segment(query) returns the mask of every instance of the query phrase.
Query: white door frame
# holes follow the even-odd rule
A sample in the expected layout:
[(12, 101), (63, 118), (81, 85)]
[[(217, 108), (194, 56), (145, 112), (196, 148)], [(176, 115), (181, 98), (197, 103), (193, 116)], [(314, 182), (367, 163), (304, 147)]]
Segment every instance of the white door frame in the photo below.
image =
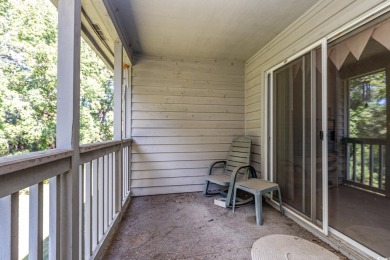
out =
[[(270, 172), (270, 180), (273, 181), (273, 155), (274, 133), (273, 124), (274, 120), (272, 112), (269, 114), (269, 108), (273, 106), (273, 72), (290, 62), (306, 54), (319, 47), (324, 48), (324, 44), (326, 50), (322, 49), (322, 68), (327, 68), (327, 42), (325, 38), (324, 40), (318, 41), (299, 52), (265, 72), (265, 85), (264, 94), (271, 99), (265, 98), (265, 105), (265, 135), (268, 143), (271, 146), (267, 148), (269, 152), (265, 154), (265, 161), (270, 163), (270, 165), (265, 165), (264, 169), (266, 173)], [(328, 182), (326, 181), (328, 177), (327, 170), (327, 163), (322, 163), (323, 179), (323, 193), (326, 191), (323, 195), (323, 220), (322, 229), (310, 221), (304, 218), (295, 212), (287, 208), (285, 210), (293, 214), (302, 221), (326, 235), (328, 235), (328, 207), (327, 186)], [(327, 126), (326, 113), (324, 117), (324, 110), (327, 114), (327, 99), (324, 99), (324, 95), (327, 91), (327, 73), (323, 71), (322, 74), (322, 129), (324, 136), (322, 150), (322, 160), (327, 161), (328, 154), (327, 153), (327, 143), (326, 132)], [(273, 199), (271, 195), (271, 201), (277, 204), (280, 204)], [(270, 77), (269, 83), (268, 81), (268, 77)], [(268, 121), (270, 125), (268, 127)], [(270, 137), (270, 141), (268, 141)]]

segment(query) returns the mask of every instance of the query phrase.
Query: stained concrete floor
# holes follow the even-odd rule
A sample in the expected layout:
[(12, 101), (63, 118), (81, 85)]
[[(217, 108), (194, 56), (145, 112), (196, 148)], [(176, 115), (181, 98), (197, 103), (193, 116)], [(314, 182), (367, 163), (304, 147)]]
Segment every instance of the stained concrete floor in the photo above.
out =
[(300, 237), (320, 245), (329, 250), (336, 253), (341, 259), (347, 259), (337, 252), (291, 220), (280, 215), (281, 214), (267, 204), (263, 202), (263, 226), (256, 226), (254, 203), (238, 208), (234, 214), (231, 209), (227, 209), (214, 205), (212, 197), (206, 197), (201, 193), (186, 193), (132, 198), (130, 205), (125, 213), (117, 231), (113, 238), (102, 259), (251, 259), (251, 246), (258, 238), (273, 234), (286, 234)]

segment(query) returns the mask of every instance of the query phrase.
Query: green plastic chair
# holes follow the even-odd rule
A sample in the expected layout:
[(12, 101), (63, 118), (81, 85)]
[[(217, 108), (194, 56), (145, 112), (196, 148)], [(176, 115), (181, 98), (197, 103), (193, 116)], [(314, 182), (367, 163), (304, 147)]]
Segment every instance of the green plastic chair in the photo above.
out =
[[(209, 167), (204, 189), (204, 195), (215, 195), (221, 193), (210, 193), (208, 190), (210, 182), (220, 185), (224, 187), (228, 187), (228, 191), (226, 197), (226, 207), (229, 207), (231, 204), (232, 195), (234, 186), (236, 182), (243, 181), (247, 180), (251, 174), (251, 178), (256, 178), (256, 172), (254, 168), (250, 164), (251, 145), (252, 143), (250, 138), (244, 137), (238, 137), (233, 140), (229, 152), (227, 160), (224, 160), (213, 162)], [(220, 164), (223, 163), (224, 165), (223, 174), (213, 174), (213, 170), (215, 169), (215, 166)]]

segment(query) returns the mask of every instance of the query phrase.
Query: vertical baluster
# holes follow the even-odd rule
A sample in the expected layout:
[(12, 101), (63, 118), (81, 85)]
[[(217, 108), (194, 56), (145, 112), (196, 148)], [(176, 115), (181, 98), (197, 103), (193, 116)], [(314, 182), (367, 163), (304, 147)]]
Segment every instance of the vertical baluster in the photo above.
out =
[(351, 151), (350, 145), (348, 142), (346, 145), (346, 156), (347, 160), (346, 161), (347, 165), (346, 170), (346, 180), (351, 180), (350, 167), (350, 160), (351, 156), (350, 151), (351, 153), (350, 149)]
[(19, 230), (19, 225), (18, 227), (19, 219), (19, 192), (17, 192), (5, 197), (0, 198), (0, 214), (1, 218), (0, 225), (0, 259), (18, 259), (18, 244), (19, 236), (18, 238)]
[(49, 255), (50, 259), (59, 259), (60, 255), (60, 220), (59, 222), (60, 214), (60, 180), (59, 176), (55, 176), (50, 179), (49, 184)]
[(130, 173), (129, 162), (129, 158), (130, 146), (127, 147), (126, 160), (126, 167), (127, 171), (126, 169), (127, 183), (127, 195), (129, 195), (130, 186), (129, 185), (130, 174), (128, 173)]
[(125, 160), (126, 153), (126, 149), (125, 146), (122, 150), (122, 177), (123, 181), (122, 186), (122, 204), (123, 202), (125, 197), (126, 191), (126, 178), (125, 171), (126, 173)]
[(120, 147), (118, 151), (117, 149), (113, 154), (114, 158), (114, 168), (113, 170), (115, 178), (114, 187), (114, 196), (113, 194), (114, 200), (114, 216), (121, 211), (122, 201), (122, 166), (121, 168), (122, 162), (122, 150)]
[(118, 201), (116, 203), (116, 210), (115, 208), (116, 213), (118, 213), (122, 211), (123, 191), (123, 185), (122, 187), (123, 179), (123, 166), (122, 168), (123, 162), (123, 153), (122, 149), (119, 149), (116, 153), (116, 164), (115, 162), (117, 174), (115, 175), (118, 177), (116, 186), (118, 190), (117, 191), (117, 196), (116, 196)]
[(30, 221), (29, 230), (29, 259), (34, 260), (43, 259), (43, 184), (42, 182), (29, 187), (29, 217)]
[[(85, 196), (84, 189), (84, 165), (80, 165), (79, 168), (79, 224), (80, 222), (79, 229), (79, 259), (82, 259), (84, 255), (84, 238), (83, 234), (84, 230), (84, 224), (83, 226), (85, 214), (84, 213), (84, 207), (85, 199), (84, 194)], [(59, 259), (57, 258), (50, 258), (53, 259)]]
[(365, 180), (364, 165), (365, 165), (364, 150), (364, 145), (362, 142), (361, 147), (361, 183), (364, 184)]
[(85, 165), (85, 206), (84, 217), (85, 215), (84, 222), (84, 235), (85, 235), (84, 239), (85, 243), (84, 256), (85, 259), (89, 259), (91, 255), (91, 180), (91, 164), (92, 163), (88, 162)]
[(93, 159), (92, 164), (92, 217), (91, 230), (92, 242), (91, 246), (92, 250), (92, 252), (94, 251), (97, 245), (98, 237), (97, 239), (98, 229), (98, 197), (97, 193), (98, 181), (98, 161)]
[(126, 147), (124, 148), (123, 169), (124, 167), (123, 172), (124, 179), (123, 183), (124, 185), (123, 192), (123, 201), (126, 198), (127, 194), (128, 187), (127, 184), (127, 180), (128, 176), (127, 171), (128, 173), (127, 165), (127, 161), (128, 147)]
[[(119, 149), (123, 150), (122, 151), (122, 165), (120, 166), (122, 169), (122, 178), (124, 181), (125, 176), (124, 175), (125, 170), (124, 163), (125, 152), (125, 148), (124, 147)], [(122, 203), (125, 195), (124, 191), (125, 189), (125, 182), (123, 182), (122, 185), (122, 189), (121, 196), (120, 196)]]
[(129, 173), (130, 169), (129, 168), (129, 147), (128, 145), (126, 152), (126, 177), (127, 175), (126, 182), (126, 187), (127, 185), (126, 193), (128, 196), (129, 192), (129, 176), (130, 178)]
[(382, 178), (383, 180), (383, 146), (381, 145), (379, 145), (379, 168), (378, 181), (379, 189), (382, 189), (383, 187)]
[(128, 145), (126, 152), (126, 171), (125, 173), (127, 177), (126, 180), (126, 187), (127, 185), (126, 191), (126, 195), (130, 194), (129, 193), (129, 177), (130, 179), (129, 172), (130, 172), (129, 165), (129, 149), (130, 149)]
[(112, 220), (113, 204), (113, 163), (112, 153), (111, 152), (108, 156), (108, 174), (109, 178), (108, 193), (108, 226), (110, 226)]
[(104, 218), (103, 213), (104, 215), (103, 206), (104, 202), (103, 197), (104, 192), (103, 188), (104, 182), (103, 183), (104, 171), (104, 165), (103, 161), (104, 161), (103, 157), (99, 157), (98, 168), (98, 242), (102, 239), (104, 231), (103, 220)]
[(128, 184), (129, 188), (128, 191), (130, 197), (131, 194), (131, 171), (132, 171), (131, 167), (131, 163), (132, 149), (132, 142), (129, 147), (128, 160)]
[(356, 182), (356, 169), (357, 165), (356, 156), (357, 151), (356, 150), (356, 143), (353, 143), (353, 181)]
[(104, 157), (104, 172), (103, 170), (104, 178), (104, 219), (103, 223), (104, 227), (104, 233), (105, 233), (109, 224), (108, 217), (109, 219), (109, 212), (108, 214), (109, 204), (109, 167), (109, 157), (110, 156), (106, 155)]
[(370, 157), (369, 162), (370, 173), (369, 178), (369, 186), (373, 187), (373, 182), (374, 162), (373, 146), (374, 145), (370, 144), (369, 157)]

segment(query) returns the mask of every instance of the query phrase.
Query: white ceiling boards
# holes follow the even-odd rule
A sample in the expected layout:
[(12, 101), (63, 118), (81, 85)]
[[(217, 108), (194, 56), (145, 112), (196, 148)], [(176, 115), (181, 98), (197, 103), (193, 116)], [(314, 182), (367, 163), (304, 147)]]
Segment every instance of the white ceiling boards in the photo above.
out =
[(246, 60), (318, 1), (319, 0), (112, 0), (112, 4), (116, 7), (116, 13), (130, 39), (133, 51), (144, 55), (172, 57), (207, 58), (220, 58)]

